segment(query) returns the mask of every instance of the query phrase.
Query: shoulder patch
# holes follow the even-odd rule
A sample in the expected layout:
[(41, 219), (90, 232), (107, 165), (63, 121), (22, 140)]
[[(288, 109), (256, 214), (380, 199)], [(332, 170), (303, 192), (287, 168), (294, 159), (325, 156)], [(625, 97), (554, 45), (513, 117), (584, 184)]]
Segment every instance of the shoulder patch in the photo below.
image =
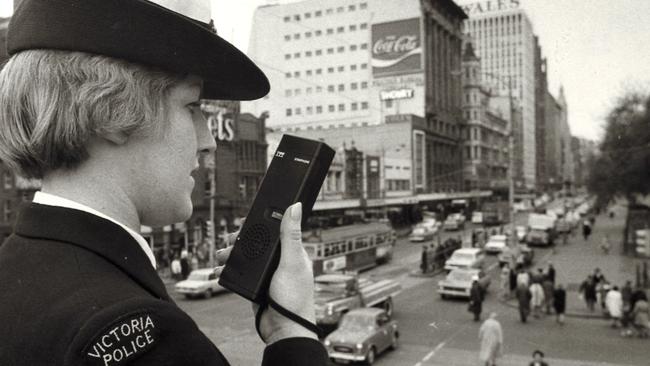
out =
[(131, 361), (145, 353), (155, 346), (159, 338), (158, 324), (155, 323), (154, 318), (150, 312), (140, 311), (141, 312), (131, 313), (121, 317), (104, 328), (82, 349), (82, 356), (89, 364), (107, 366), (121, 365)]

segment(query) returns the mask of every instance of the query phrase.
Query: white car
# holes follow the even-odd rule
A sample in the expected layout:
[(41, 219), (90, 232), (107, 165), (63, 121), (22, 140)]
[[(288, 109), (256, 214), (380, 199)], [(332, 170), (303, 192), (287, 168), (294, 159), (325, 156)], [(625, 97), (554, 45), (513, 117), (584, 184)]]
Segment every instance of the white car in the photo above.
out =
[(492, 235), (488, 240), (484, 247), (484, 248), (487, 253), (496, 254), (501, 253), (507, 245), (507, 235)]
[(199, 269), (192, 271), (186, 280), (175, 283), (175, 292), (182, 294), (187, 298), (191, 298), (201, 296), (208, 298), (218, 292), (227, 290), (218, 284), (218, 277), (212, 268), (207, 268), (203, 269)]
[(450, 271), (455, 268), (482, 268), (485, 260), (485, 250), (478, 248), (461, 248), (454, 251), (452, 255), (445, 263), (445, 270)]

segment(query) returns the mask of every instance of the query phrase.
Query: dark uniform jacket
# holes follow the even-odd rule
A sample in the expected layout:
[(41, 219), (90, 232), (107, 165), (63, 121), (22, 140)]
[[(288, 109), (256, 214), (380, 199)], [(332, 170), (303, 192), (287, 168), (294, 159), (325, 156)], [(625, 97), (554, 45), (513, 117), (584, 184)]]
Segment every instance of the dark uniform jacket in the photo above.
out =
[[(14, 232), (0, 248), (0, 366), (75, 365), (229, 365), (216, 347), (198, 328), (194, 321), (173, 302), (146, 255), (131, 235), (115, 223), (79, 210), (30, 203), (19, 215)], [(318, 341), (305, 338), (288, 338), (265, 348), (263, 365), (326, 365), (327, 353)]]

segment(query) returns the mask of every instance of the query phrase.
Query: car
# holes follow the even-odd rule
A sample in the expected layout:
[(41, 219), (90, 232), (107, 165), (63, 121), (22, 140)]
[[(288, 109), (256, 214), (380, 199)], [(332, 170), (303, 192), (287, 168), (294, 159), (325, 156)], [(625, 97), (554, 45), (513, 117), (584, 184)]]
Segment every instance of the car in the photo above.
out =
[(507, 244), (507, 235), (491, 235), (484, 247), (485, 251), (490, 254), (497, 254), (503, 251)]
[(467, 269), (457, 268), (450, 271), (445, 278), (438, 283), (438, 292), (443, 299), (450, 297), (459, 297), (470, 298), (470, 290), (474, 279), (478, 280), (479, 286), (484, 294), (486, 293), (490, 283), (490, 277), (485, 274), (482, 269), (473, 268)]
[(478, 248), (461, 248), (454, 251), (449, 259), (445, 263), (445, 270), (450, 271), (455, 268), (482, 268), (483, 264), (485, 260), (485, 250)]
[(459, 230), (463, 228), (464, 226), (465, 220), (463, 215), (459, 214), (450, 214), (446, 219), (443, 224), (444, 229), (447, 230)]
[(409, 242), (420, 242), (433, 240), (434, 237), (437, 232), (437, 226), (433, 225), (427, 225), (417, 224), (409, 236)]
[(342, 318), (338, 328), (327, 336), (323, 342), (331, 360), (348, 362), (353, 361), (373, 364), (377, 356), (388, 349), (394, 349), (398, 347), (399, 333), (397, 321), (390, 318), (383, 309), (373, 308), (362, 308), (349, 311)]
[(186, 280), (181, 281), (175, 284), (175, 292), (184, 295), (187, 299), (202, 296), (209, 299), (215, 293), (226, 291), (227, 290), (218, 284), (218, 277), (213, 268), (206, 268), (204, 269), (198, 269), (191, 272)]
[(526, 227), (521, 225), (519, 225), (515, 227), (515, 230), (518, 242), (523, 242), (525, 239), (527, 232), (528, 231)]

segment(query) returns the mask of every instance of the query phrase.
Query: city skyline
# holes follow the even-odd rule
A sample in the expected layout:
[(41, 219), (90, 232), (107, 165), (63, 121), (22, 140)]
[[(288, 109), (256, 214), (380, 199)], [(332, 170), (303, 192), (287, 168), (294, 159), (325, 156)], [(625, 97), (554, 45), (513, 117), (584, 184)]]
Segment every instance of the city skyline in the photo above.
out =
[[(629, 88), (646, 88), (650, 81), (650, 65), (643, 61), (650, 58), (650, 51), (644, 45), (643, 35), (650, 33), (650, 25), (642, 19), (644, 14), (650, 14), (650, 3), (633, 0), (621, 0), (615, 4), (601, 0), (587, 2), (576, 0), (557, 2), (530, 0), (520, 0), (521, 6), (532, 20), (534, 32), (540, 37), (543, 55), (549, 60), (549, 91), (557, 97), (560, 86), (564, 86), (569, 110), (569, 122), (572, 134), (583, 138), (598, 139), (602, 134), (602, 128), (606, 114), (622, 91)], [(240, 0), (235, 4), (221, 0), (212, 0), (212, 16), (221, 36), (246, 53), (248, 46), (253, 12), (257, 6), (268, 4), (269, 0)], [(0, 16), (6, 17), (12, 14), (13, 0), (0, 0)], [(470, 0), (454, 0), (460, 5), (477, 2)], [(274, 1), (283, 4), (297, 1)]]

